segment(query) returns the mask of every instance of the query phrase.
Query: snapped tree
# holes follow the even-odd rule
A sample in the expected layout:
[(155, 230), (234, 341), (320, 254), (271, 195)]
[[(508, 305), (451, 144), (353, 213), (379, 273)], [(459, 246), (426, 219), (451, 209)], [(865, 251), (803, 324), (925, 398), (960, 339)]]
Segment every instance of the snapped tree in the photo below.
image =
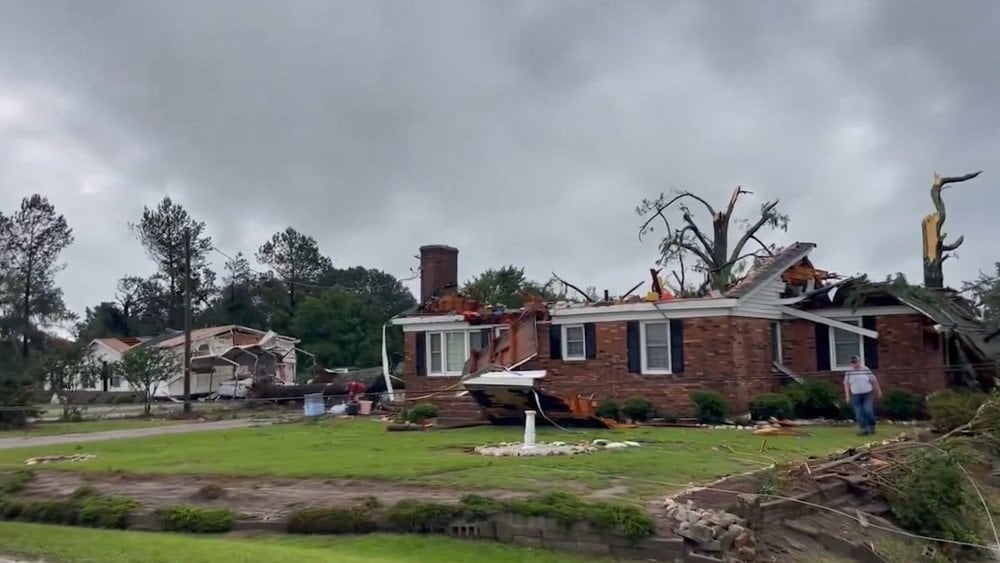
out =
[(936, 211), (927, 215), (922, 219), (924, 254), (923, 259), (924, 285), (929, 288), (944, 288), (943, 269), (943, 262), (950, 257), (952, 252), (958, 249), (964, 243), (964, 236), (960, 236), (951, 243), (946, 242), (947, 234), (942, 231), (946, 218), (946, 211), (942, 195), (943, 190), (954, 184), (965, 182), (979, 176), (981, 171), (956, 177), (942, 177), (935, 171), (931, 189), (931, 198)]
[(152, 399), (157, 388), (179, 374), (183, 363), (171, 352), (145, 346), (137, 346), (126, 351), (122, 356), (122, 360), (114, 364), (115, 373), (131, 385), (133, 389), (143, 394), (146, 414), (150, 413)]
[[(669, 196), (662, 193), (655, 200), (644, 199), (635, 210), (640, 217), (648, 217), (639, 230), (639, 238), (653, 231), (653, 224), (659, 217), (666, 231), (659, 245), (660, 255), (659, 264), (664, 267), (674, 266), (673, 274), (677, 291), (682, 294), (703, 294), (711, 290), (723, 290), (733, 284), (746, 265), (748, 259), (771, 255), (774, 247), (766, 245), (758, 236), (764, 228), (786, 231), (789, 217), (778, 210), (779, 200), (765, 201), (753, 219), (734, 219), (733, 215), (738, 202), (742, 196), (754, 193), (737, 186), (724, 209), (718, 211), (703, 198), (688, 191), (680, 191)], [(696, 219), (687, 202), (692, 200), (704, 207), (712, 226), (708, 229)], [(689, 265), (692, 271), (704, 274), (704, 280), (697, 288), (689, 285), (686, 275)], [(739, 236), (734, 243), (729, 242), (732, 227), (739, 229)]]

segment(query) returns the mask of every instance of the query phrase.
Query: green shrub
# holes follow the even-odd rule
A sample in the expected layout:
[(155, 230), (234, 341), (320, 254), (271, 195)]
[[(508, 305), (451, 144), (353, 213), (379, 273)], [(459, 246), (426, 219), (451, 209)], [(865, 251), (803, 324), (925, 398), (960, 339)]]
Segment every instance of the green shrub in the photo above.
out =
[(78, 509), (73, 503), (65, 501), (33, 501), (35, 502), (24, 502), (19, 519), (38, 523), (55, 524), (76, 525), (78, 521)]
[(636, 422), (642, 422), (647, 421), (654, 416), (655, 412), (653, 405), (649, 400), (641, 397), (633, 397), (626, 400), (623, 405), (621, 411), (624, 416)]
[(350, 508), (310, 508), (297, 510), (291, 513), (288, 523), (288, 532), (299, 534), (361, 534), (374, 532), (379, 528), (370, 511), (358, 507)]
[(785, 389), (785, 393), (792, 402), (794, 415), (800, 418), (810, 419), (817, 418), (836, 418), (841, 410), (837, 407), (838, 397), (842, 396), (834, 385), (827, 381), (807, 381), (800, 384), (795, 384)]
[(615, 420), (620, 420), (621, 416), (621, 407), (617, 402), (611, 399), (606, 399), (598, 402), (597, 408), (595, 410), (595, 415), (599, 417)]
[(631, 540), (636, 541), (653, 534), (654, 526), (652, 518), (641, 509), (630, 505), (602, 502), (588, 503), (570, 493), (556, 492), (533, 498), (512, 501), (507, 504), (508, 511), (527, 517), (543, 517), (553, 519), (569, 527), (578, 522), (587, 522), (601, 529), (618, 531)]
[(724, 421), (729, 409), (728, 403), (724, 397), (718, 393), (710, 391), (698, 391), (691, 394), (690, 398), (695, 405), (695, 412), (697, 420), (702, 423), (713, 424), (717, 424)]
[(86, 498), (100, 495), (100, 493), (93, 485), (82, 485), (73, 491), (70, 497), (71, 501), (81, 501)]
[(893, 513), (899, 523), (905, 528), (922, 535), (956, 541), (979, 542), (974, 530), (981, 529), (977, 511), (982, 509), (966, 489), (968, 483), (950, 454), (937, 450), (922, 450), (913, 454), (904, 465), (906, 469), (892, 479), (893, 486), (887, 489), (887, 495)]
[(25, 469), (20, 469), (12, 473), (4, 475), (0, 480), (0, 495), (18, 493), (25, 489), (34, 479), (34, 474), (31, 470)]
[(463, 515), (472, 520), (484, 520), (495, 514), (503, 512), (507, 508), (505, 504), (494, 499), (477, 495), (466, 495), (461, 499)]
[(7, 520), (12, 520), (17, 518), (22, 514), (25, 504), (23, 501), (8, 497), (0, 497), (0, 518)]
[(387, 514), (387, 520), (396, 527), (405, 531), (418, 532), (430, 532), (442, 529), (460, 514), (461, 508), (451, 505), (415, 500), (403, 500), (392, 507)]
[(227, 509), (206, 509), (182, 506), (168, 506), (158, 509), (156, 513), (165, 531), (193, 533), (220, 533), (230, 531), (234, 526), (238, 515), (234, 511)]
[(675, 412), (667, 411), (660, 411), (658, 414), (661, 419), (665, 422), (670, 423), (674, 423), (678, 422), (678, 417)]
[(124, 529), (128, 527), (128, 522), (132, 511), (140, 505), (130, 498), (96, 495), (82, 497), (79, 501), (78, 517), (80, 525), (98, 528), (119, 529)]
[(927, 409), (932, 422), (939, 430), (946, 431), (953, 430), (971, 421), (977, 409), (987, 398), (985, 394), (969, 392), (958, 392), (949, 390), (937, 394), (929, 398), (927, 402)]
[(838, 420), (853, 420), (855, 416), (854, 410), (852, 404), (842, 401), (837, 401), (836, 406), (837, 412), (835, 418)]
[(767, 420), (773, 417), (780, 419), (786, 419), (793, 415), (793, 407), (792, 402), (787, 395), (774, 393), (759, 395), (750, 404), (750, 412), (752, 420)]
[(407, 422), (416, 423), (423, 420), (436, 418), (439, 412), (437, 407), (430, 403), (424, 403), (415, 406), (407, 412)]
[(881, 409), (890, 419), (899, 420), (913, 420), (919, 413), (919, 401), (916, 395), (908, 391), (901, 389), (891, 389), (884, 392), (881, 398)]

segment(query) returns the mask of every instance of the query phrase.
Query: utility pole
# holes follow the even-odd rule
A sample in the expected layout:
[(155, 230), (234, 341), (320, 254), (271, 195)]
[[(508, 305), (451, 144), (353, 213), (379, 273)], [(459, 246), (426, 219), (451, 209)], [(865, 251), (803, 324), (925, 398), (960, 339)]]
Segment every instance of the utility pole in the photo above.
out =
[(191, 372), (190, 368), (191, 360), (191, 235), (190, 228), (185, 228), (184, 234), (185, 254), (184, 302), (184, 400), (183, 413), (191, 413), (192, 409), (191, 400)]

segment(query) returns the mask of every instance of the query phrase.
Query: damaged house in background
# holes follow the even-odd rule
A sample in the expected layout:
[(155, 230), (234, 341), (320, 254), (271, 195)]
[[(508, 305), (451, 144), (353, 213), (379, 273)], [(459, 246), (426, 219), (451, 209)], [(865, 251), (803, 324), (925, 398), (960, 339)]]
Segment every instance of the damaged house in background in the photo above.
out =
[[(297, 367), (296, 351), (303, 352), (296, 347), (298, 339), (236, 325), (225, 325), (192, 330), (191, 336), (191, 395), (196, 398), (217, 394), (223, 396), (245, 396), (248, 388), (254, 381), (264, 379), (275, 385), (290, 385), (295, 382)], [(99, 365), (108, 365), (121, 360), (123, 354), (135, 347), (154, 347), (184, 357), (184, 332), (172, 331), (155, 337), (125, 338), (102, 338), (93, 340), (89, 345), (88, 354)], [(181, 367), (176, 375), (157, 387), (154, 396), (162, 398), (183, 396), (184, 373)], [(105, 377), (86, 390), (113, 392), (134, 391), (127, 382), (118, 377)]]
[(872, 283), (862, 277), (843, 280), (813, 266), (809, 258), (816, 244), (801, 242), (790, 245), (761, 260), (735, 285), (706, 297), (680, 298), (662, 290), (654, 275), (650, 293), (585, 303), (550, 303), (529, 299), (521, 309), (495, 308), (458, 295), (458, 249), (440, 244), (421, 247), (421, 307), (392, 321), (405, 333), (405, 383), (409, 394), (425, 396), (439, 407), (441, 424), (469, 422), (485, 418), (495, 422), (520, 421), (526, 408), (539, 409), (553, 420), (601, 422), (592, 416), (595, 399), (646, 397), (660, 410), (683, 415), (692, 414), (691, 393), (705, 388), (723, 394), (737, 412), (745, 412), (751, 399), (808, 377), (838, 381), (854, 354), (878, 372), (884, 389), (901, 388), (927, 395), (961, 382), (991, 386), (1000, 339), (990, 340), (974, 312), (959, 296), (947, 290), (904, 291), (895, 283)]

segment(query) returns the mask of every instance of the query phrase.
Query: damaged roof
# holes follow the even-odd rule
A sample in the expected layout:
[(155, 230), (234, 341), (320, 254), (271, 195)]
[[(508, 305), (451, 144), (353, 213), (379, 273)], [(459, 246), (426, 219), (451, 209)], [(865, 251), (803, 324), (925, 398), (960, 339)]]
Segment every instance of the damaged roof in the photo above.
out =
[(759, 264), (755, 265), (745, 277), (726, 291), (725, 297), (734, 298), (743, 297), (778, 277), (805, 257), (816, 247), (816, 243), (797, 242), (783, 248), (772, 256), (764, 258)]

